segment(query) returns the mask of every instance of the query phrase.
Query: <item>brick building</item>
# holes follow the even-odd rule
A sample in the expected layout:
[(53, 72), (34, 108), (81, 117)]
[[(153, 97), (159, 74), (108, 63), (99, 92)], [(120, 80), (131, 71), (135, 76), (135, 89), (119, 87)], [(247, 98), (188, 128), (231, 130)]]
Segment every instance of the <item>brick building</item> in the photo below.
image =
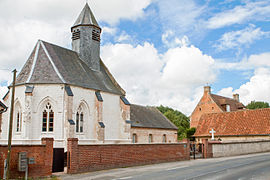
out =
[(202, 97), (192, 113), (190, 117), (191, 122), (190, 126), (196, 128), (200, 119), (203, 114), (212, 113), (227, 112), (231, 112), (241, 110), (245, 108), (245, 107), (239, 100), (239, 94), (233, 94), (233, 98), (230, 98), (217, 95), (211, 93), (211, 87), (209, 86), (205, 86), (204, 89), (204, 93)]
[(157, 108), (146, 106), (148, 107), (131, 104), (130, 108), (131, 130), (131, 138), (133, 143), (173, 143), (177, 142), (177, 132), (178, 128), (163, 115)]
[(215, 140), (219, 140), (223, 142), (240, 141), (251, 141), (266, 140), (270, 140), (270, 108), (264, 108), (266, 109), (246, 110), (242, 110), (233, 112), (211, 113), (202, 115), (198, 123), (196, 133), (194, 135), (199, 143), (203, 139), (211, 139), (211, 135), (209, 131), (214, 130), (215, 132), (214, 134)]

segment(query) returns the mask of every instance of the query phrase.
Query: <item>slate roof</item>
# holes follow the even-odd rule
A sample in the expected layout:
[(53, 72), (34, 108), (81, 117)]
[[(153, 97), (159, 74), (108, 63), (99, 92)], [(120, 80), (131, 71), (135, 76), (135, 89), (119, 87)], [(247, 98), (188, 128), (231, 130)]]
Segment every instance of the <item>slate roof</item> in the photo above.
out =
[(243, 110), (232, 112), (215, 113), (207, 114), (202, 115), (199, 121), (196, 132), (194, 136), (198, 137), (203, 136), (208, 136), (212, 135), (208, 132), (213, 128), (215, 132), (216, 130), (215, 136), (234, 136), (257, 135), (270, 135), (270, 108), (264, 108), (266, 109), (247, 110)]
[(130, 113), (131, 127), (153, 128), (162, 129), (172, 129), (177, 130), (178, 128), (170, 121), (156, 108), (155, 107), (143, 106), (131, 104), (130, 107)]
[(83, 25), (94, 25), (98, 27), (99, 27), (99, 26), (87, 2), (86, 4), (81, 12), (79, 16), (75, 22), (73, 26), (74, 28), (74, 26)]
[(213, 94), (210, 94), (210, 95), (217, 105), (224, 111), (225, 111), (227, 110), (223, 108), (222, 105), (230, 105), (230, 111), (236, 111), (240, 109), (243, 109), (245, 106), (241, 103), (234, 99), (221, 96)]
[(46, 42), (39, 40), (32, 53), (17, 77), (16, 85), (25, 84), (65, 84), (88, 88), (116, 94), (120, 95), (124, 95), (125, 91), (120, 87), (110, 73), (107, 68), (101, 60), (100, 67), (100, 71), (93, 70), (86, 65), (78, 56), (77, 52)]

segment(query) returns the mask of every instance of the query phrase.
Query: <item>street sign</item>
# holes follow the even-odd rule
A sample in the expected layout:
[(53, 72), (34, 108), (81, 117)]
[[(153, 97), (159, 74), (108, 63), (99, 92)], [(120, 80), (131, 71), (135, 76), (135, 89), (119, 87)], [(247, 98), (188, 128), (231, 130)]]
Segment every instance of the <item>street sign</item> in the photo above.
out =
[(28, 161), (27, 156), (27, 152), (19, 152), (18, 156), (19, 154), (18, 163), (18, 171), (22, 172), (26, 171), (28, 164), (27, 165)]

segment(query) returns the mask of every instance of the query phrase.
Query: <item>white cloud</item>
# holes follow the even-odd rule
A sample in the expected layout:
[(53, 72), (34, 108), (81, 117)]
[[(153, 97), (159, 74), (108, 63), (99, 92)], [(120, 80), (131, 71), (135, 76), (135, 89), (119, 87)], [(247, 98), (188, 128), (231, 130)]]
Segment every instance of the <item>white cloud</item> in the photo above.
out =
[(174, 32), (170, 30), (168, 30), (163, 34), (162, 35), (162, 41), (167, 47), (172, 48), (179, 46), (181, 47), (182, 46), (186, 46), (190, 44), (189, 41), (188, 37), (187, 36), (183, 36), (182, 39), (177, 38)]
[[(63, 0), (23, 0), (25, 1), (17, 0), (0, 0), (0, 7), (0, 67), (6, 69), (13, 70), (15, 67), (18, 71), (26, 61), (38, 39), (40, 39), (66, 47), (71, 47), (71, 38), (70, 27), (72, 26), (85, 4), (85, 1)], [(135, 20), (144, 16), (144, 9), (151, 3), (151, 0), (140, 0), (140, 4), (135, 0), (116, 0), (112, 1), (104, 0), (91, 0), (89, 4), (98, 21), (102, 21), (111, 25), (113, 27), (105, 27), (103, 30), (104, 33), (114, 34), (117, 30), (113, 25), (117, 23), (122, 19)], [(9, 76), (4, 76), (2, 72), (0, 72), (0, 95), (3, 95), (6, 88), (4, 81), (9, 81)]]
[(230, 63), (222, 61), (216, 61), (215, 66), (218, 69), (237, 70), (252, 70), (260, 68), (270, 68), (270, 52), (264, 52), (266, 53), (256, 54), (251, 55), (247, 58), (243, 58), (240, 62), (234, 62)]
[(248, 2), (244, 5), (240, 6), (236, 6), (235, 8), (217, 14), (210, 18), (207, 23), (207, 27), (211, 29), (222, 28), (220, 27), (228, 26), (234, 24), (240, 24), (246, 22), (250, 20), (269, 20), (270, 16), (270, 2), (267, 0), (263, 1), (255, 2), (246, 1)]
[(124, 19), (135, 20), (144, 16), (144, 12), (143, 10), (149, 5), (150, 5), (152, 0), (140, 0), (139, 4), (137, 0), (115, 0), (111, 1), (105, 0), (97, 0), (92, 2), (90, 0), (89, 4), (93, 6), (92, 10), (93, 9), (95, 8), (96, 15), (98, 20), (104, 21), (110, 24), (116, 24), (120, 19)]
[(179, 110), (188, 115), (192, 111), (201, 95), (202, 90), (202, 86), (208, 82), (213, 82), (216, 76), (213, 67), (214, 61), (211, 57), (204, 54), (197, 48), (193, 46), (187, 47), (187, 46), (172, 48), (163, 54), (159, 54), (154, 46), (148, 43), (144, 43), (143, 45), (133, 46), (129, 44), (109, 44), (102, 47), (102, 58), (120, 84), (127, 91), (127, 96), (132, 103), (135, 103), (147, 105), (164, 105), (179, 109)]
[(206, 10), (206, 6), (201, 6), (197, 4), (194, 0), (161, 0), (156, 2), (159, 8), (159, 13), (161, 25), (163, 26), (164, 32), (168, 31), (174, 31), (174, 34), (176, 34), (181, 37), (187, 34), (190, 36), (188, 37), (194, 36), (192, 35), (197, 36), (201, 34), (204, 27), (202, 26), (201, 25), (200, 21), (202, 13)]
[(0, 99), (2, 99), (7, 92), (8, 90), (7, 85), (10, 85), (12, 81), (13, 75), (13, 73), (11, 71), (7, 70), (1, 70), (0, 68)]
[(217, 44), (215, 44), (215, 48), (216, 46), (218, 50), (222, 50), (239, 48), (242, 46), (248, 46), (254, 42), (256, 40), (258, 40), (264, 37), (266, 37), (270, 35), (270, 32), (266, 32), (262, 31), (261, 30), (260, 28), (256, 28), (254, 25), (250, 25), (244, 29), (241, 30), (228, 32), (222, 35), (223, 36), (219, 39)]
[(121, 43), (128, 42), (132, 41), (132, 37), (124, 31), (122, 31), (120, 35), (116, 38), (116, 42), (120, 43), (121, 41)]
[(112, 35), (113, 35), (117, 32), (117, 28), (113, 27), (112, 27), (104, 26), (106, 27), (102, 27), (102, 34), (106, 33)]
[(244, 84), (240, 86), (240, 88), (233, 91), (232, 87), (225, 88), (221, 90), (218, 94), (224, 95), (226, 96), (230, 96), (234, 93), (236, 93), (240, 94), (240, 101), (244, 103), (246, 105), (252, 101), (254, 100), (259, 101), (263, 101), (270, 102), (270, 96), (269, 92), (270, 88), (270, 69), (268, 68), (259, 68), (255, 70), (254, 74), (247, 83)]

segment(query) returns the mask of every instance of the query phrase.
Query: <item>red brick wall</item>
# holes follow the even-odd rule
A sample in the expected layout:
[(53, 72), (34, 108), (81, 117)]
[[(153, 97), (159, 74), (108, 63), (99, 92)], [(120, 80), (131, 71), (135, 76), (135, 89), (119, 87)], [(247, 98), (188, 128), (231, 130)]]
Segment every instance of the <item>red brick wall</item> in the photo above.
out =
[[(53, 139), (51, 138), (42, 138), (42, 145), (13, 145), (11, 149), (10, 174), (10, 178), (22, 178), (25, 176), (25, 172), (19, 172), (18, 169), (18, 153), (21, 152), (27, 152), (27, 156), (30, 157), (34, 157), (35, 159), (35, 164), (29, 165), (29, 169), (28, 174), (29, 177), (39, 177), (50, 176), (52, 173), (53, 148)], [(7, 153), (8, 147), (5, 145), (0, 145), (0, 178), (4, 177), (3, 176), (4, 166), (4, 161), (7, 157)]]
[(189, 146), (187, 143), (161, 144), (118, 144), (96, 145), (78, 145), (78, 140), (73, 138), (74, 139), (68, 139), (68, 168), (67, 172), (70, 174), (98, 170), (113, 168), (141, 165), (157, 163), (175, 161), (185, 160), (189, 160)]
[(193, 112), (190, 117), (191, 121), (190, 127), (194, 127), (196, 128), (200, 119), (200, 118), (203, 114), (210, 113), (215, 113), (222, 112), (222, 111), (219, 107), (212, 99), (209, 94), (210, 93), (204, 93), (204, 94), (197, 106), (195, 108)]
[(206, 158), (212, 158), (213, 157), (212, 148), (212, 144), (208, 142), (208, 139), (204, 139), (202, 140), (203, 146), (203, 157)]

